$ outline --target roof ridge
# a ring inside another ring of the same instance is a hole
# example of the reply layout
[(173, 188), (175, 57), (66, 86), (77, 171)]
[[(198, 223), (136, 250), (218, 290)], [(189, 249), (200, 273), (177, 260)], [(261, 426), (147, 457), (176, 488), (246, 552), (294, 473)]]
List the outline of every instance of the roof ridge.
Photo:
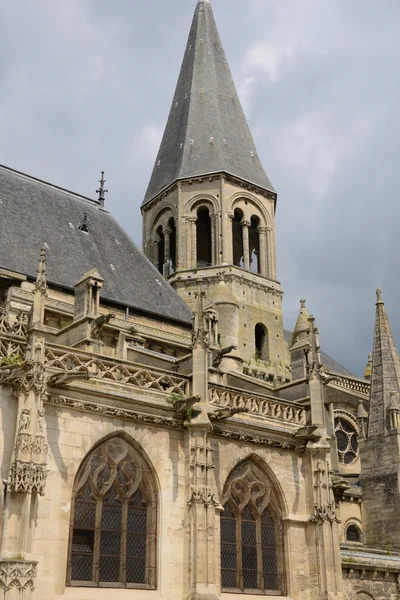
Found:
[(101, 206), (97, 200), (93, 199), (68, 189), (49, 182), (39, 178), (23, 172), (17, 170), (2, 164), (0, 164), (0, 169), (3, 169), (21, 177), (28, 179), (45, 186), (65, 193), (65, 192), (73, 196), (83, 200), (88, 201), (99, 207)]

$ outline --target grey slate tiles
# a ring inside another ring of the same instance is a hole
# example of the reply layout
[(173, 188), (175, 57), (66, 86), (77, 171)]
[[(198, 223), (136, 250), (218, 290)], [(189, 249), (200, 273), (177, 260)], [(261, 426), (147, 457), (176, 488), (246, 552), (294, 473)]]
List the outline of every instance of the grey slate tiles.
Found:
[(261, 164), (237, 93), (216, 26), (210, 2), (199, 2), (196, 9), (174, 97), (167, 124), (143, 205), (150, 201), (162, 191), (177, 180), (212, 173), (225, 172), (270, 191), (275, 191)]
[[(101, 296), (115, 303), (162, 317), (190, 324), (192, 312), (184, 302), (143, 254), (109, 213), (99, 203), (4, 167), (0, 165), (0, 267), (34, 278), (41, 247), (46, 244), (48, 282), (55, 285), (71, 289), (85, 273), (94, 267), (98, 268), (104, 280)], [(85, 222), (88, 232), (78, 229)]]

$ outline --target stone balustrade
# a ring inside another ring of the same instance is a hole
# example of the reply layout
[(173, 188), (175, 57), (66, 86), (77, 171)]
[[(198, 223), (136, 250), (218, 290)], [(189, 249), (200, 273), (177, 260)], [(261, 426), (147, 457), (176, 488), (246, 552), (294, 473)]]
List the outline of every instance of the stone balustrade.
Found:
[(45, 368), (61, 370), (71, 374), (78, 373), (87, 373), (90, 379), (101, 379), (148, 389), (152, 389), (169, 394), (178, 394), (184, 396), (188, 394), (189, 379), (182, 376), (178, 377), (160, 369), (156, 369), (146, 366), (107, 359), (106, 357), (99, 358), (79, 351), (73, 352), (66, 352), (64, 348), (52, 347), (46, 348), (45, 359)]
[(218, 406), (234, 408), (246, 408), (250, 414), (254, 414), (271, 419), (275, 419), (286, 423), (290, 423), (301, 426), (306, 424), (306, 409), (297, 404), (291, 403), (272, 398), (247, 393), (232, 389), (211, 385), (209, 388), (209, 398), (210, 404)]
[(370, 390), (370, 383), (366, 381), (360, 380), (356, 378), (352, 378), (344, 376), (340, 376), (340, 379), (333, 381), (334, 385), (357, 392), (366, 396), (369, 396)]

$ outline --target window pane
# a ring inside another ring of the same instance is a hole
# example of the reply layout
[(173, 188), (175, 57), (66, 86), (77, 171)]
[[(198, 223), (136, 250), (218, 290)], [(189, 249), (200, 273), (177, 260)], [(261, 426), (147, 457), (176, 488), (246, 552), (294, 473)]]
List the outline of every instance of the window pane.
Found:
[(120, 556), (101, 556), (99, 565), (100, 569), (99, 573), (101, 582), (120, 582)]
[(127, 556), (136, 557), (146, 557), (146, 536), (142, 534), (128, 534), (127, 543)]
[(90, 581), (93, 579), (93, 558), (94, 536), (94, 530), (77, 530), (73, 530), (71, 562), (72, 566), (71, 575), (71, 580)]
[(258, 579), (257, 575), (257, 571), (253, 572), (254, 571), (243, 571), (243, 584), (245, 589), (258, 589), (259, 587), (257, 579)]
[(262, 548), (262, 559), (263, 565), (264, 587), (265, 590), (279, 590), (277, 560), (277, 551), (275, 525), (267, 510), (265, 510), (262, 516), (261, 528)]
[(265, 590), (279, 590), (278, 578), (277, 574), (269, 573), (264, 573), (264, 586)]
[(93, 556), (81, 555), (72, 555), (71, 559), (72, 561), (72, 570), (71, 579), (74, 581), (92, 581), (93, 577)]
[(237, 575), (237, 556), (236, 533), (236, 519), (229, 506), (230, 505), (226, 505), (221, 516), (221, 566), (222, 586), (235, 588), (238, 586)]
[(101, 531), (100, 554), (115, 555), (119, 555), (121, 551), (121, 533), (112, 531)]
[(233, 572), (233, 570), (222, 570), (222, 586), (225, 587), (229, 587), (236, 588), (237, 586), (237, 575), (236, 568)]
[(257, 560), (256, 533), (256, 525), (255, 521), (244, 521), (244, 518), (253, 519), (249, 509), (245, 509), (242, 514), (242, 521), (241, 525), (242, 537), (242, 558), (243, 580), (244, 589), (254, 589), (259, 587), (258, 581)]
[(121, 529), (122, 507), (121, 505), (107, 505), (103, 500), (102, 517), (102, 528), (107, 529), (114, 529), (116, 530)]
[(128, 520), (127, 527), (129, 531), (136, 532), (140, 533), (141, 532), (145, 533), (147, 528), (147, 510), (140, 508), (135, 508), (129, 505), (128, 510)]
[(127, 560), (126, 575), (126, 579), (127, 583), (146, 583), (145, 570), (145, 559), (132, 558), (128, 558)]
[(95, 525), (96, 504), (94, 503), (75, 501), (74, 514), (74, 528), (94, 529)]

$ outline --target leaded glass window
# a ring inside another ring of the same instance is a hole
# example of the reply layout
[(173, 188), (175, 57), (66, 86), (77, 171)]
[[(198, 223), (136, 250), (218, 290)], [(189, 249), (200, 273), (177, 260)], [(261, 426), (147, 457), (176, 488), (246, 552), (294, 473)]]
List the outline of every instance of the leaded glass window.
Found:
[(157, 511), (156, 494), (153, 478), (145, 461), (135, 449), (122, 438), (116, 437), (108, 440), (99, 446), (85, 459), (78, 472), (74, 487), (70, 533), (69, 556), (67, 581), (69, 585), (112, 587), (130, 587), (155, 588), (156, 562), (156, 515)]
[(238, 467), (229, 477), (224, 491), (223, 500), (224, 509), (221, 515), (221, 582), (224, 591), (235, 591), (279, 594), (284, 592), (282, 532), (278, 498), (265, 473), (250, 461)]

